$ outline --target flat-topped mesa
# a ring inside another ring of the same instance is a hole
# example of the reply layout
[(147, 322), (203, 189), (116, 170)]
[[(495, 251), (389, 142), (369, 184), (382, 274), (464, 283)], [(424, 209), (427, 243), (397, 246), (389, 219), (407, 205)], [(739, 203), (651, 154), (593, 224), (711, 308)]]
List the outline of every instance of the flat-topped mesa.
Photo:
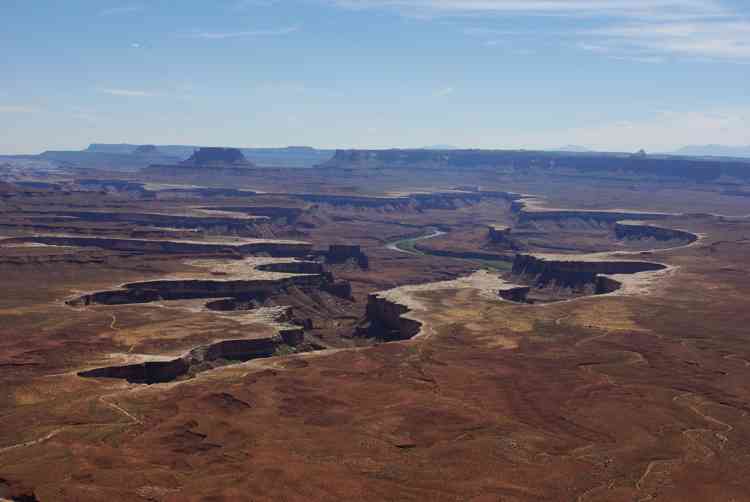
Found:
[(204, 147), (197, 150), (186, 160), (179, 164), (187, 167), (255, 167), (252, 163), (248, 161), (240, 150), (235, 148)]
[(615, 233), (618, 239), (635, 239), (652, 238), (659, 241), (668, 241), (673, 240), (684, 241), (688, 243), (694, 242), (699, 238), (695, 234), (686, 231), (661, 227), (638, 221), (618, 221), (615, 226)]
[(589, 285), (593, 287), (595, 294), (609, 293), (619, 288), (618, 281), (601, 279), (602, 276), (625, 274), (633, 274), (641, 272), (665, 270), (666, 266), (659, 263), (610, 259), (594, 260), (579, 256), (563, 256), (553, 257), (519, 254), (514, 261), (512, 271), (514, 275), (531, 278), (535, 286), (541, 287), (552, 285), (575, 289), (579, 289)]
[(350, 260), (356, 261), (359, 266), (363, 269), (369, 269), (369, 260), (359, 245), (330, 245), (328, 252), (325, 253), (325, 259), (327, 264), (339, 264), (344, 263)]
[(518, 171), (534, 170), (543, 171), (574, 170), (583, 174), (608, 173), (641, 179), (645, 177), (661, 179), (688, 179), (698, 181), (710, 181), (725, 176), (746, 180), (750, 178), (749, 162), (720, 159), (700, 159), (669, 156), (628, 155), (612, 153), (583, 153), (518, 150), (462, 150), (390, 149), (386, 150), (338, 150), (331, 159), (317, 166), (321, 168), (342, 168), (346, 169), (379, 168), (424, 168), (431, 169), (440, 168), (463, 169), (500, 168)]
[(155, 145), (142, 145), (137, 147), (133, 150), (132, 155), (149, 156), (164, 156)]
[(613, 224), (620, 220), (632, 219), (647, 220), (662, 219), (671, 215), (663, 213), (657, 213), (630, 211), (595, 210), (539, 209), (528, 209), (522, 204), (515, 206), (519, 209), (518, 218), (519, 223), (526, 223), (532, 221), (573, 219), (588, 220), (593, 220)]
[[(236, 261), (230, 264), (212, 265), (210, 275), (186, 278), (177, 276), (125, 284), (113, 290), (95, 292), (67, 300), (68, 305), (79, 307), (99, 304), (112, 305), (142, 304), (162, 301), (196, 299), (219, 299), (232, 301), (212, 301), (205, 305), (211, 310), (236, 310), (238, 306), (255, 302), (260, 303), (296, 289), (304, 293), (316, 293), (322, 291), (344, 299), (351, 299), (351, 284), (344, 280), (339, 280), (319, 262), (294, 260), (277, 261), (273, 258), (256, 258)], [(200, 267), (201, 260), (187, 262)], [(249, 262), (254, 263), (251, 270), (247, 267)]]
[(158, 227), (188, 229), (202, 229), (214, 232), (224, 232), (239, 236), (258, 237), (261, 233), (258, 228), (259, 224), (265, 223), (264, 219), (243, 217), (239, 214), (235, 217), (214, 212), (206, 211), (201, 215), (182, 215), (151, 213), (137, 213), (102, 211), (56, 211), (51, 215), (74, 218), (77, 220), (99, 222), (124, 222), (137, 225)]
[(351, 285), (346, 281), (336, 280), (330, 272), (318, 274), (304, 274), (273, 280), (210, 280), (206, 279), (162, 280), (148, 281), (126, 284), (120, 289), (87, 294), (67, 301), (68, 305), (80, 307), (98, 304), (114, 305), (139, 304), (170, 300), (235, 298), (264, 300), (283, 293), (294, 287), (304, 290), (321, 290), (343, 298), (351, 298)]
[(242, 255), (265, 254), (277, 257), (303, 257), (309, 255), (312, 249), (312, 244), (299, 241), (291, 241), (252, 239), (246, 239), (236, 242), (188, 240), (129, 239), (125, 238), (66, 235), (40, 235), (7, 239), (8, 243), (37, 243), (51, 245), (83, 247), (93, 247), (118, 251), (127, 251), (158, 254), (228, 254)]
[(86, 378), (109, 378), (124, 379), (131, 383), (144, 384), (159, 384), (186, 378), (215, 367), (254, 359), (272, 357), (281, 346), (300, 347), (304, 344), (304, 329), (290, 325), (278, 327), (276, 334), (255, 338), (222, 340), (208, 345), (198, 346), (179, 358), (150, 361), (121, 366), (104, 367), (79, 372), (78, 376)]

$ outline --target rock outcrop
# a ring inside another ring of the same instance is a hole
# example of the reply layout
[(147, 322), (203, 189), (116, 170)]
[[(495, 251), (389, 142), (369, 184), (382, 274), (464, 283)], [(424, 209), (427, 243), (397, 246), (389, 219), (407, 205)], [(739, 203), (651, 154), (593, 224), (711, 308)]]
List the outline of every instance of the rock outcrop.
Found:
[[(264, 223), (264, 219), (256, 220), (239, 215), (235, 218), (228, 216), (192, 216), (150, 213), (107, 212), (103, 211), (56, 211), (52, 213), (35, 213), (42, 215), (49, 214), (89, 222), (122, 222), (137, 225), (161, 227), (166, 228), (199, 229), (235, 235), (254, 236), (258, 235), (258, 225)], [(206, 208), (207, 214), (212, 209)]]
[(661, 227), (637, 221), (620, 221), (615, 224), (615, 233), (618, 239), (637, 239), (650, 238), (661, 241), (667, 241), (674, 240), (689, 243), (695, 242), (698, 238), (695, 234), (685, 231)]
[(575, 256), (566, 257), (562, 256), (554, 257), (547, 257), (519, 254), (514, 261), (512, 271), (514, 275), (521, 276), (528, 278), (537, 286), (555, 285), (561, 287), (577, 289), (590, 285), (597, 291), (611, 289), (615, 287), (614, 283), (598, 279), (603, 275), (632, 274), (647, 271), (665, 270), (666, 266), (659, 263), (636, 261), (615, 260), (597, 261)]
[(514, 207), (518, 214), (518, 219), (519, 223), (526, 223), (534, 221), (574, 219), (587, 220), (593, 220), (613, 224), (621, 220), (633, 219), (648, 220), (661, 219), (670, 215), (659, 213), (637, 212), (627, 211), (567, 210), (562, 209), (558, 210), (549, 209), (533, 210), (529, 210), (524, 207), (522, 203), (517, 203)]
[(488, 239), (491, 244), (500, 247), (511, 250), (518, 250), (523, 247), (511, 236), (512, 228), (504, 225), (490, 225), (488, 228)]
[(383, 339), (385, 341), (406, 340), (414, 337), (421, 331), (421, 322), (402, 316), (410, 310), (405, 306), (394, 302), (376, 293), (368, 295), (368, 302), (366, 310), (366, 319), (368, 323), (365, 329), (367, 335)]
[(253, 164), (248, 161), (240, 150), (235, 148), (202, 147), (197, 150), (186, 160), (180, 163), (180, 165), (191, 167), (253, 167)]
[(325, 256), (326, 263), (333, 264), (337, 264), (344, 263), (351, 260), (355, 261), (362, 269), (369, 269), (369, 260), (366, 254), (362, 251), (360, 246), (356, 245), (331, 245)]
[(519, 303), (523, 303), (527, 302), (527, 298), (531, 290), (531, 288), (527, 286), (517, 286), (504, 289), (498, 290), (498, 295), (502, 298), (506, 300)]
[(138, 304), (172, 300), (234, 298), (246, 301), (251, 300), (263, 301), (286, 291), (292, 287), (321, 290), (345, 298), (351, 298), (351, 286), (345, 281), (336, 281), (330, 273), (296, 275), (274, 280), (157, 280), (125, 284), (121, 289), (91, 293), (66, 301), (69, 306), (86, 306), (96, 304), (111, 305)]
[(189, 241), (132, 239), (82, 236), (54, 236), (50, 235), (15, 238), (7, 240), (7, 242), (19, 243), (30, 242), (51, 245), (85, 247), (94, 247), (122, 251), (129, 251), (149, 253), (182, 254), (219, 254), (226, 253), (243, 255), (264, 254), (279, 257), (301, 257), (309, 255), (312, 249), (312, 245), (304, 242), (290, 241), (279, 241), (247, 240), (239, 242)]
[(242, 361), (273, 356), (278, 348), (283, 345), (298, 346), (304, 342), (304, 331), (300, 328), (281, 329), (278, 334), (269, 337), (250, 339), (224, 340), (208, 345), (197, 347), (181, 357), (163, 361), (149, 361), (130, 365), (105, 367), (79, 372), (78, 375), (85, 378), (109, 378), (124, 379), (131, 383), (152, 384), (171, 382), (229, 362)]

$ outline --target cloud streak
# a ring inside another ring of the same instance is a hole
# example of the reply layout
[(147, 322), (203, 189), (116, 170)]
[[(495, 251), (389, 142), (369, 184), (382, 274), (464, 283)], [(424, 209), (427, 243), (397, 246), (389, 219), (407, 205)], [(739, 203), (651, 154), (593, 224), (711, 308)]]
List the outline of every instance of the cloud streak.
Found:
[(99, 90), (100, 92), (114, 96), (123, 97), (150, 97), (157, 96), (157, 93), (149, 91), (128, 89), (114, 88), (104, 88)]
[(599, 40), (598, 46), (612, 52), (632, 52), (651, 54), (665, 54), (669, 55), (740, 61), (750, 60), (750, 22), (726, 21), (710, 21), (621, 24), (582, 32), (583, 37)]
[(393, 8), (406, 12), (439, 15), (480, 14), (516, 14), (570, 16), (603, 16), (626, 17), (659, 16), (669, 18), (699, 18), (731, 15), (717, 0), (326, 0), (340, 6), (357, 9), (376, 8)]
[(209, 40), (218, 40), (238, 38), (259, 37), (270, 37), (290, 35), (300, 30), (300, 26), (289, 26), (280, 28), (239, 31), (211, 32), (197, 32), (191, 35), (194, 38)]
[(586, 18), (586, 23), (597, 27), (583, 31), (567, 26), (553, 32), (544, 31), (545, 38), (555, 38), (583, 51), (614, 59), (652, 63), (661, 62), (667, 57), (696, 58), (734, 62), (750, 62), (750, 22), (718, 0), (322, 0), (349, 9), (391, 9), (402, 14), (429, 18), (450, 16), (476, 19), (481, 15), (482, 23), (489, 26), (464, 28), (464, 33), (468, 36), (484, 39), (484, 44), (490, 46), (504, 45), (501, 39), (527, 38), (539, 35), (528, 31), (510, 30), (492, 27), (491, 23), (496, 20), (518, 17), (534, 18), (543, 16)]

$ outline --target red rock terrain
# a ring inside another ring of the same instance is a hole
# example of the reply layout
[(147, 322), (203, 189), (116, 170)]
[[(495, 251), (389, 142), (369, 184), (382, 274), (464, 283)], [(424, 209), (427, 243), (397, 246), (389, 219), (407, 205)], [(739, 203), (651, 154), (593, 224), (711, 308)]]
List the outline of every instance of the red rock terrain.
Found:
[[(162, 186), (101, 192), (78, 188), (54, 194), (12, 193), (0, 200), (0, 411), (0, 499), (45, 501), (326, 500), (689, 501), (750, 499), (750, 424), (750, 349), (747, 342), (750, 247), (750, 219), (709, 214), (742, 215), (748, 212), (743, 198), (722, 195), (724, 187), (653, 183), (649, 199), (619, 179), (589, 187), (581, 180), (442, 170), (434, 172), (308, 170), (282, 185), (281, 170), (259, 170), (202, 185), (193, 171)], [(187, 366), (151, 385), (110, 374), (78, 375), (104, 368), (149, 364)], [(385, 245), (424, 234), (437, 227), (446, 234), (404, 252)], [(508, 225), (520, 248), (492, 242), (489, 225)], [(509, 266), (472, 274), (488, 263), (469, 253), (501, 253)], [(497, 291), (528, 288), (535, 303), (507, 301)], [(93, 300), (124, 291), (138, 291), (115, 305)], [(482, 190), (455, 190), (456, 186), (482, 182)], [(537, 194), (534, 205), (513, 193)]]

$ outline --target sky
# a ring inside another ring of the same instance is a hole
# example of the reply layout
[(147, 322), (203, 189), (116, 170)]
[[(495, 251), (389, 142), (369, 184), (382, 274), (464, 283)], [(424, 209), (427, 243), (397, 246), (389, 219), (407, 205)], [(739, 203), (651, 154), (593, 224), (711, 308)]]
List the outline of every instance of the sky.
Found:
[(326, 148), (402, 148), (441, 145), (483, 148), (556, 148), (570, 144), (607, 151), (668, 151), (691, 144), (750, 145), (750, 0), (179, 0), (0, 0), (0, 153), (36, 153), (49, 149), (82, 149), (89, 143), (180, 144), (247, 147), (305, 145)]

